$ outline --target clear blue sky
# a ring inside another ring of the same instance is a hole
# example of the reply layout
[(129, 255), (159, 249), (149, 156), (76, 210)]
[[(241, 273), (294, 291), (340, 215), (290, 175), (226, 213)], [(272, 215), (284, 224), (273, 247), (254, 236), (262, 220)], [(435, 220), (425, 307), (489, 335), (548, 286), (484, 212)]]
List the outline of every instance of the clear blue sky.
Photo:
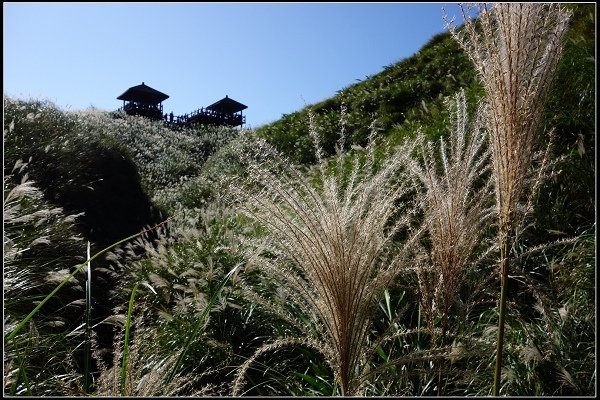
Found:
[(180, 115), (211, 104), (226, 95), (246, 105), (247, 127), (255, 128), (278, 119), (285, 113), (290, 113), (333, 96), (339, 90), (380, 71), (386, 66), (413, 55), (434, 35), (445, 30), (441, 7), (446, 6), (449, 15), (460, 15), (456, 3), (289, 3), (3, 3), (4, 94), (21, 99), (48, 99), (64, 110), (86, 109), (91, 106), (105, 110), (115, 110), (123, 104), (116, 98), (129, 88), (142, 83), (169, 95), (163, 103), (164, 111)]

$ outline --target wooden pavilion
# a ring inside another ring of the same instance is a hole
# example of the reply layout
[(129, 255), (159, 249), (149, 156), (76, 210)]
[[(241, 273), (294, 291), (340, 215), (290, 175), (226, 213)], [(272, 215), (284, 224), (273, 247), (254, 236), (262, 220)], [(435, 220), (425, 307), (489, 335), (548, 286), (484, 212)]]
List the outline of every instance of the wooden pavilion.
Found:
[(241, 112), (249, 107), (232, 99), (227, 96), (205, 108), (198, 109), (190, 114), (186, 114), (178, 116), (174, 116), (172, 112), (168, 115), (163, 113), (163, 106), (161, 102), (169, 98), (169, 96), (146, 85), (143, 81), (141, 85), (131, 87), (116, 99), (123, 100), (123, 107), (118, 111), (123, 110), (126, 114), (131, 115), (143, 116), (155, 120), (162, 120), (173, 127), (179, 127), (195, 125), (212, 125), (236, 127), (245, 125), (245, 117)]
[(137, 86), (131, 87), (117, 98), (119, 100), (123, 100), (123, 109), (127, 115), (138, 115), (153, 119), (159, 120), (163, 119), (163, 109), (162, 102), (170, 97), (169, 96), (146, 85), (143, 81), (142, 84)]
[(245, 117), (241, 112), (248, 107), (247, 106), (232, 99), (226, 95), (224, 98), (206, 107), (196, 111), (189, 116), (186, 120), (187, 124), (220, 125), (231, 126), (242, 126), (245, 122)]

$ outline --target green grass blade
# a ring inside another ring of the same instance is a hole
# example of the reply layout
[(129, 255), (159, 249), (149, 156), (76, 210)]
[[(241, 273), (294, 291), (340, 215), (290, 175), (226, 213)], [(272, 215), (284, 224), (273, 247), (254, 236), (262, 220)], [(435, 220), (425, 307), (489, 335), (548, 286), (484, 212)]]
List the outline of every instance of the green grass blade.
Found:
[(16, 343), (14, 343), (17, 357), (19, 361), (19, 367), (16, 378), (11, 386), (10, 393), (11, 396), (16, 396), (16, 391), (19, 384), (19, 378), (22, 377), (24, 383), (27, 390), (27, 395), (32, 396), (31, 388), (29, 382), (26, 371), (24, 365), (23, 358)]
[(328, 387), (323, 383), (318, 381), (317, 379), (310, 376), (306, 374), (295, 372), (295, 375), (301, 378), (308, 383), (309, 383), (312, 388), (313, 392), (316, 392), (316, 394), (325, 395), (327, 394)]
[(129, 337), (131, 322), (131, 318), (135, 296), (139, 283), (136, 283), (132, 291), (129, 303), (128, 311), (125, 328), (125, 334), (123, 356), (121, 371), (120, 381), (121, 387), (121, 392), (123, 396), (126, 396), (126, 384), (127, 366), (129, 347)]

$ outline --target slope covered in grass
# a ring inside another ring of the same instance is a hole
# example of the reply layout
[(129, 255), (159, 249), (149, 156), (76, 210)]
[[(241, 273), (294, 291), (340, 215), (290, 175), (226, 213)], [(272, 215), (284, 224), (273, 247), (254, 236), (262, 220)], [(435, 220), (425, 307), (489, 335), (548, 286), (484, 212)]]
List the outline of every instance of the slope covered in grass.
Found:
[[(414, 56), (382, 68), (382, 72), (340, 90), (336, 96), (293, 113), (255, 131), (208, 127), (172, 131), (161, 123), (92, 110), (68, 113), (47, 102), (4, 98), (4, 160), (5, 336), (86, 257), (85, 242), (90, 240), (93, 252), (155, 224), (163, 224), (98, 258), (92, 265), (93, 384), (89, 392), (99, 395), (230, 395), (234, 389), (250, 395), (340, 395), (335, 376), (344, 375), (344, 390), (370, 395), (489, 395), (491, 385), (498, 282), (494, 249), (483, 255), (496, 228), (492, 222), (477, 226), (478, 241), (466, 236), (463, 274), (455, 274), (451, 291), (432, 267), (433, 261), (455, 250), (424, 231), (433, 230), (437, 208), (423, 199), (410, 203), (414, 188), (386, 203), (388, 214), (379, 217), (367, 198), (353, 198), (358, 193), (382, 197), (368, 179), (385, 179), (388, 190), (417, 178), (401, 170), (379, 175), (395, 158), (405, 160), (412, 154), (397, 154), (393, 150), (423, 148), (424, 157), (439, 157), (422, 169), (421, 160), (408, 166), (439, 183), (440, 139), (450, 136), (456, 116), (446, 103), (464, 89), (469, 119), (484, 91), (467, 56), (446, 32), (438, 34)], [(595, 114), (595, 4), (568, 5), (574, 12), (542, 125), (555, 131), (556, 172), (535, 197), (534, 217), (515, 250), (521, 255), (509, 285), (504, 393), (511, 395), (589, 395), (595, 392)], [(5, 394), (72, 395), (84, 392), (84, 324), (86, 275), (76, 274), (5, 347)], [(343, 370), (336, 355), (318, 353), (341, 342), (335, 322), (335, 298), (349, 294), (337, 291), (335, 276), (319, 282), (319, 274), (298, 267), (285, 251), (302, 247), (292, 255), (308, 258), (315, 271), (327, 271), (311, 256), (310, 245), (327, 246), (333, 236), (330, 264), (355, 254), (353, 246), (377, 245), (358, 240), (362, 218), (378, 220), (373, 238), (394, 231), (377, 254), (376, 266), (392, 259), (412, 234), (422, 234), (406, 268), (394, 269), (394, 281), (384, 288), (361, 259), (361, 282), (377, 282), (365, 291), (376, 302), (361, 306), (360, 335), (370, 348), (351, 351), (357, 370)], [(277, 248), (268, 227), (271, 211), (295, 229), (286, 234), (308, 235), (289, 248), (285, 231)], [(384, 221), (409, 209), (412, 232)], [(235, 204), (246, 199), (263, 200), (262, 225), (252, 222), (253, 203)], [(127, 363), (123, 363), (124, 325), (132, 326)], [(528, 252), (550, 241), (575, 237), (569, 244)], [(248, 191), (233, 199), (227, 185), (237, 181)], [(310, 234), (333, 225), (343, 228), (311, 241)], [(260, 264), (285, 268), (276, 276), (261, 273)], [(258, 137), (274, 148), (267, 157), (256, 148)], [(469, 184), (476, 188), (487, 179), (483, 167)], [(255, 172), (273, 165), (283, 166), (286, 174)], [(137, 290), (130, 321), (126, 312), (134, 286)], [(489, 204), (483, 189), (477, 211)], [(338, 210), (359, 209), (356, 219)], [(259, 157), (245, 165), (239, 154)], [(280, 199), (291, 190), (288, 206)], [(319, 305), (312, 314), (311, 300)]]

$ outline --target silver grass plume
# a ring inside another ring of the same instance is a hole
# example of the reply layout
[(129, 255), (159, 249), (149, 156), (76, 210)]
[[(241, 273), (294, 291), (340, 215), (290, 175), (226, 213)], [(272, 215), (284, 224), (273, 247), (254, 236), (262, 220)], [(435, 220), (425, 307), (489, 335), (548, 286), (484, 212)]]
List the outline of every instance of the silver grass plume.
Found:
[(442, 332), (446, 333), (448, 313), (453, 302), (458, 288), (467, 269), (474, 266), (476, 262), (475, 253), (477, 247), (484, 244), (484, 228), (494, 214), (489, 167), (489, 150), (487, 146), (481, 108), (475, 114), (472, 121), (468, 116), (466, 99), (464, 91), (459, 91), (454, 98), (446, 102), (450, 113), (450, 133), (449, 140), (440, 139), (439, 149), (426, 139), (425, 135), (420, 131), (415, 139), (418, 146), (416, 155), (409, 162), (409, 172), (424, 193), (423, 208), (423, 228), (431, 242), (425, 260), (415, 265), (426, 315), (431, 329), (436, 314), (442, 317)]
[[(283, 297), (297, 308), (310, 320), (312, 327), (298, 320), (281, 306), (273, 306), (278, 315), (286, 317), (302, 332), (322, 344), (321, 350), (331, 367), (344, 395), (352, 395), (360, 385), (360, 375), (368, 348), (367, 339), (373, 309), (384, 290), (408, 263), (406, 249), (414, 243), (417, 234), (410, 229), (415, 204), (404, 199), (412, 189), (409, 180), (398, 177), (411, 150), (409, 145), (401, 146), (382, 158), (384, 162), (377, 168), (373, 139), (377, 131), (373, 124), (369, 147), (349, 161), (343, 157), (344, 129), (338, 142), (336, 159), (329, 163), (321, 158), (320, 139), (311, 118), (309, 128), (320, 163), (312, 175), (292, 164), (263, 140), (256, 139), (238, 147), (237, 153), (246, 166), (246, 176), (233, 182), (229, 186), (237, 206), (245, 215), (262, 227), (264, 234), (262, 240), (252, 239), (249, 245), (248, 264), (259, 268), (275, 280)], [(404, 243), (397, 240), (400, 232), (409, 234)]]
[(500, 249), (500, 274), (501, 288), (496, 361), (493, 395), (499, 395), (503, 345), (506, 295), (506, 283), (510, 261), (510, 250), (515, 239), (514, 229), (521, 219), (522, 198), (538, 186), (535, 179), (530, 179), (546, 98), (562, 52), (562, 43), (567, 30), (571, 13), (559, 4), (527, 3), (503, 3), (490, 6), (481, 2), (478, 6), (479, 16), (476, 24), (469, 16), (472, 7), (460, 6), (466, 23), (462, 30), (455, 29), (450, 21), (450, 32), (472, 60), (485, 88), (487, 108), (486, 116), (492, 151), (492, 165), (499, 222), (498, 242)]
[(486, 124), (489, 131), (492, 154), (492, 169), (494, 180), (497, 206), (502, 234), (507, 235), (519, 219), (519, 203), (531, 180), (525, 179), (529, 175), (535, 153), (546, 98), (562, 52), (562, 43), (571, 13), (559, 4), (527, 3), (504, 3), (491, 6), (484, 3), (478, 6), (480, 14), (477, 23), (469, 18), (470, 7), (461, 6), (466, 23), (461, 31), (449, 24), (450, 32), (472, 60), (486, 90)]

